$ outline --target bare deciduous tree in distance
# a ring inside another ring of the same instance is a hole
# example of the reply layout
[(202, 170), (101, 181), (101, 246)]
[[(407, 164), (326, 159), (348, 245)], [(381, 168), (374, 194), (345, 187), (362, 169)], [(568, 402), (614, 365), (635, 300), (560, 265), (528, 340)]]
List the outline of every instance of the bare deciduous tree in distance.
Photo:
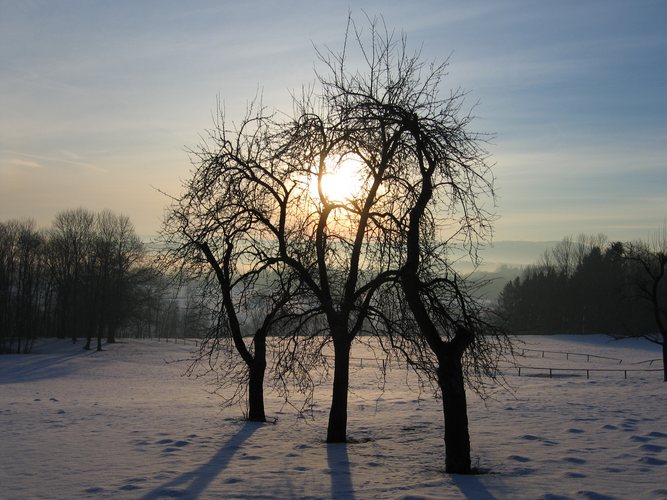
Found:
[(59, 336), (64, 336), (66, 332), (70, 334), (73, 342), (80, 336), (87, 335), (85, 328), (85, 315), (81, 306), (85, 297), (84, 288), (85, 266), (92, 248), (95, 214), (82, 208), (77, 208), (63, 211), (57, 214), (54, 221), (50, 241), (50, 254), (58, 288), (57, 301)]
[(663, 226), (661, 230), (656, 232), (648, 241), (631, 243), (624, 245), (625, 258), (635, 263), (638, 269), (634, 274), (634, 285), (639, 293), (639, 297), (647, 303), (654, 318), (657, 331), (656, 335), (647, 335), (647, 339), (662, 346), (664, 381), (667, 382), (667, 227)]
[(48, 278), (48, 269), (46, 265), (46, 237), (36, 230), (34, 220), (11, 220), (6, 222), (0, 222), (0, 354), (11, 353), (29, 353), (40, 330), (46, 326), (47, 313), (50, 300), (53, 291), (51, 282)]
[(108, 210), (103, 210), (95, 217), (95, 230), (93, 246), (94, 264), (94, 274), (97, 278), (94, 292), (98, 302), (97, 339), (97, 351), (102, 350), (102, 340), (105, 336), (107, 343), (114, 343), (116, 334), (120, 327), (121, 319), (129, 317), (129, 311), (133, 306), (129, 301), (129, 292), (133, 285), (132, 281), (135, 277), (134, 272), (144, 254), (143, 244), (135, 232), (134, 227), (128, 216), (115, 214)]
[(107, 342), (114, 342), (116, 334), (128, 320), (134, 305), (130, 296), (139, 283), (135, 283), (142, 258), (145, 254), (143, 244), (135, 232), (134, 226), (127, 216), (106, 210), (97, 213), (81, 208), (62, 211), (56, 215), (48, 240), (48, 258), (56, 289), (56, 328), (58, 336), (65, 336), (65, 331), (71, 335), (74, 343), (80, 335), (86, 337), (85, 349), (90, 349), (93, 337), (97, 339), (97, 350), (102, 350), (102, 339), (106, 337)]

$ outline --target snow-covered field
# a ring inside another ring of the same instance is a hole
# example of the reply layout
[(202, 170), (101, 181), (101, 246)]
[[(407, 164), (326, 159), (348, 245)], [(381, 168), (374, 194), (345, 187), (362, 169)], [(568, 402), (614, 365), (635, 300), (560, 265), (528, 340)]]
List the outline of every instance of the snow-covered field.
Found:
[(209, 394), (201, 380), (182, 377), (185, 364), (164, 362), (186, 357), (192, 346), (133, 340), (109, 346), (102, 353), (82, 352), (81, 346), (55, 341), (40, 345), (31, 356), (0, 356), (0, 499), (49, 498), (443, 498), (589, 498), (667, 498), (667, 385), (657, 372), (615, 372), (571, 372), (555, 371), (549, 379), (547, 368), (649, 368), (648, 364), (631, 364), (660, 356), (656, 346), (637, 340), (612, 341), (604, 336), (525, 337), (526, 348), (600, 355), (623, 360), (606, 359), (529, 351), (518, 362), (541, 370), (523, 370), (520, 378), (514, 369), (507, 377), (515, 392), (497, 391), (486, 404), (470, 394), (469, 405), (474, 460), (489, 473), (475, 476), (456, 476), (443, 473), (442, 407), (427, 394), (420, 398), (404, 384), (411, 378), (405, 369), (393, 368), (384, 394), (378, 390), (376, 368), (370, 363), (354, 363), (348, 432), (356, 444), (326, 445), (323, 441), (326, 429), (329, 393), (323, 387), (308, 418), (301, 418), (272, 395), (268, 397), (267, 413), (278, 421), (262, 425), (243, 422), (238, 408), (220, 412), (218, 398)]

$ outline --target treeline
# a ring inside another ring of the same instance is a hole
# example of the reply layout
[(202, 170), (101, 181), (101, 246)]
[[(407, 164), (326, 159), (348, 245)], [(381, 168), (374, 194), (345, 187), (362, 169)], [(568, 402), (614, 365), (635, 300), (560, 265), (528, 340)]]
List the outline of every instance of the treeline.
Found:
[[(658, 331), (651, 301), (642, 290), (654, 287), (645, 265), (658, 257), (645, 244), (614, 242), (608, 242), (604, 235), (591, 236), (581, 235), (576, 240), (570, 237), (564, 239), (553, 248), (545, 253), (540, 262), (525, 269), (522, 276), (507, 283), (499, 298), (500, 312), (507, 318), (509, 329), (516, 333), (603, 333), (621, 335), (640, 335), (653, 334)], [(662, 291), (667, 292), (664, 280), (656, 284)]]
[(28, 353), (38, 337), (70, 338), (74, 341), (85, 339), (84, 348), (89, 349), (94, 340), (99, 351), (103, 342), (114, 342), (118, 335), (143, 336), (176, 336), (188, 324), (195, 324), (201, 315), (189, 294), (170, 285), (169, 281), (152, 265), (145, 248), (128, 217), (105, 210), (98, 213), (80, 208), (61, 212), (55, 218), (50, 228), (40, 231), (33, 220), (12, 220), (0, 223), (0, 353)]

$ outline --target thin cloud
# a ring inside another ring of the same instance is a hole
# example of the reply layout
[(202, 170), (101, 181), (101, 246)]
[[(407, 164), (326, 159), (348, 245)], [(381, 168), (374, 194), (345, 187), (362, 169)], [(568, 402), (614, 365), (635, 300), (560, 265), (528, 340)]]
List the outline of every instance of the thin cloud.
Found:
[(45, 166), (37, 162), (30, 160), (22, 159), (18, 158), (14, 158), (9, 160), (9, 164), (22, 168), (37, 169), (44, 169)]
[(80, 162), (83, 158), (78, 154), (74, 152), (67, 150), (63, 149), (58, 152), (71, 161)]
[(107, 169), (100, 167), (84, 161), (80, 161), (72, 158), (82, 158), (75, 153), (63, 150), (59, 153), (70, 158), (30, 154), (14, 151), (1, 151), (0, 153), (14, 156), (15, 154), (24, 158), (13, 158), (9, 160), (10, 164), (26, 167), (37, 168), (46, 168), (46, 164), (58, 164), (66, 166), (73, 166), (86, 171), (101, 173), (108, 173)]

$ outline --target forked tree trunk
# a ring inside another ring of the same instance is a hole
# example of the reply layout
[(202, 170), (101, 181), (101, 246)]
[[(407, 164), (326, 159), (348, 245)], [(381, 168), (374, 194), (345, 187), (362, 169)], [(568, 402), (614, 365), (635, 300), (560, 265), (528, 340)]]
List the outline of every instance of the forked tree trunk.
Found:
[(264, 404), (263, 387), (266, 365), (266, 335), (258, 331), (254, 337), (255, 350), (253, 360), (248, 366), (249, 371), (248, 394), (248, 421), (265, 422), (266, 420)]
[(439, 383), (442, 395), (444, 417), (445, 463), (445, 469), (447, 473), (467, 474), (471, 473), (470, 441), (465, 387), (461, 356), (456, 353), (453, 353), (439, 357), (439, 366), (438, 373)]
[(347, 413), (349, 380), (350, 343), (345, 337), (345, 332), (338, 335), (334, 332), (334, 368), (333, 391), (327, 431), (327, 443), (341, 443), (346, 442), (347, 436)]

